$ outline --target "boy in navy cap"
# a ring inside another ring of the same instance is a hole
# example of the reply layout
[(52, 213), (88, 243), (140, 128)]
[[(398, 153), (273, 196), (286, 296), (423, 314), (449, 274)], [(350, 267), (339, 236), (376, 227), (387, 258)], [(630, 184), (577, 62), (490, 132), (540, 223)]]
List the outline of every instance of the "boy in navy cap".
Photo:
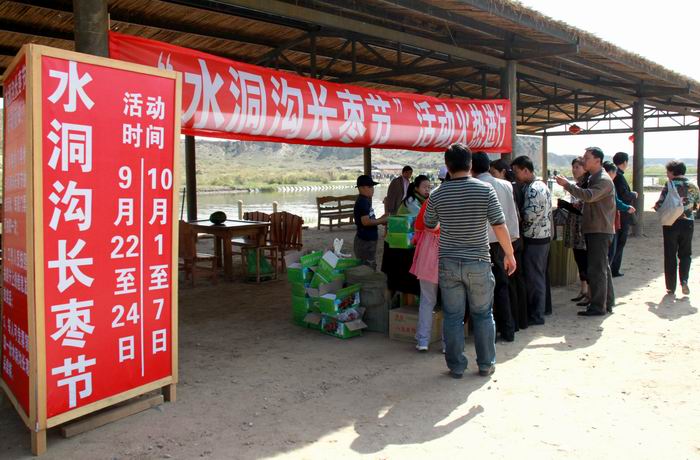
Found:
[(359, 175), (356, 184), (359, 194), (354, 206), (354, 219), (357, 229), (356, 235), (354, 239), (354, 256), (362, 261), (362, 263), (376, 270), (376, 252), (378, 237), (378, 226), (387, 223), (387, 214), (377, 219), (372, 206), (372, 199), (374, 192), (374, 186), (378, 184), (368, 175)]

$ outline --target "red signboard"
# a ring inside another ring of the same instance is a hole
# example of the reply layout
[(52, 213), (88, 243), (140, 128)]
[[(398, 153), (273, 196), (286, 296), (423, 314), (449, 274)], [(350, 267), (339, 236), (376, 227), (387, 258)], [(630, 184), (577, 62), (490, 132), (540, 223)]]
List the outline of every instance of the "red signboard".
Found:
[(30, 413), (29, 402), (30, 385), (29, 332), (27, 267), (28, 268), (26, 227), (27, 215), (27, 171), (28, 165), (27, 156), (32, 154), (27, 151), (27, 73), (26, 58), (21, 58), (4, 82), (4, 113), (3, 230), (2, 235), (3, 259), (2, 342), (1, 360), (2, 366), (2, 379), (14, 396), (26, 415)]
[(173, 344), (171, 317), (173, 278), (178, 276), (173, 262), (173, 202), (176, 99), (176, 80), (60, 58), (41, 56), (42, 157), (43, 213), (39, 224), (43, 230), (43, 256), (47, 414), (49, 418), (163, 378), (171, 375)]
[(117, 59), (183, 72), (182, 131), (187, 134), (237, 139), (348, 147), (366, 146), (427, 151), (444, 151), (451, 143), (462, 142), (477, 150), (493, 153), (511, 152), (510, 102), (506, 100), (482, 100), (442, 99), (414, 94), (390, 92), (355, 86), (337, 84), (238, 62), (152, 40), (110, 32), (110, 57)]

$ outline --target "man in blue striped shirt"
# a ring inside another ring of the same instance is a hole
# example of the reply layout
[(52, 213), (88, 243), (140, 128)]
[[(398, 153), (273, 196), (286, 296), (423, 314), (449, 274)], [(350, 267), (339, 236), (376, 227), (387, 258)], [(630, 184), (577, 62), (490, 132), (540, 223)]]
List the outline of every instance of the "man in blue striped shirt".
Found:
[(483, 376), (491, 375), (495, 369), (495, 329), (492, 311), (493, 296), (495, 281), (492, 273), (489, 249), (488, 227), (491, 226), (505, 253), (504, 266), (509, 275), (515, 271), (516, 263), (504, 215), (495, 191), (491, 185), (470, 177), (471, 152), (465, 144), (452, 144), (445, 153), (445, 163), (451, 178), (430, 196), (424, 218), (427, 227), (434, 228), (440, 223), (439, 266), (439, 283), (441, 291), (444, 320), (443, 329), (446, 362), (452, 377), (461, 378), (467, 366), (467, 360), (464, 354), (464, 334), (463, 321), (467, 297), (474, 328), (475, 344), (479, 374)]

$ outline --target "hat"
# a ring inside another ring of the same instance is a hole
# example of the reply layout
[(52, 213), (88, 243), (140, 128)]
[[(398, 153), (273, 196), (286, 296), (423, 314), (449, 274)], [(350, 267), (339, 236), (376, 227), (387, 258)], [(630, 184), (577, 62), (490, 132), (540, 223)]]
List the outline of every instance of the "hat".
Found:
[(447, 167), (443, 165), (443, 166), (440, 167), (438, 171), (438, 179), (442, 180), (446, 179), (448, 172), (448, 171)]
[(356, 187), (367, 186), (374, 186), (380, 183), (374, 181), (369, 175), (361, 175), (357, 177)]

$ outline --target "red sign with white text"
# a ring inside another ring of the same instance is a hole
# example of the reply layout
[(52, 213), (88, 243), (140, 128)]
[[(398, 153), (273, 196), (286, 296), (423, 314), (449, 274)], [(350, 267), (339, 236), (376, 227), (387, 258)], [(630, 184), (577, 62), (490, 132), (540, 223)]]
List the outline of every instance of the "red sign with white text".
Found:
[(41, 66), (43, 222), (44, 274), (46, 351), (47, 414), (48, 418), (172, 375), (171, 289), (176, 268), (172, 266), (173, 182), (176, 81), (168, 78), (51, 57), (42, 56)]
[(498, 153), (511, 152), (510, 104), (509, 100), (481, 100), (443, 99), (407, 93), (390, 92), (356, 86), (337, 84), (238, 62), (153, 40), (110, 32), (109, 43), (111, 58), (183, 72), (182, 132), (186, 134), (238, 139), (348, 147), (371, 147), (431, 151), (444, 151), (451, 143), (462, 142), (474, 150)]
[(4, 147), (3, 228), (2, 240), (3, 252), (3, 272), (2, 331), (2, 348), (0, 361), (2, 365), (2, 378), (26, 414), (29, 415), (29, 374), (30, 370), (28, 321), (26, 220), (27, 212), (27, 179), (28, 155), (32, 154), (26, 151), (27, 135), (27, 122), (26, 91), (27, 82), (26, 59), (22, 57), (4, 83)]

